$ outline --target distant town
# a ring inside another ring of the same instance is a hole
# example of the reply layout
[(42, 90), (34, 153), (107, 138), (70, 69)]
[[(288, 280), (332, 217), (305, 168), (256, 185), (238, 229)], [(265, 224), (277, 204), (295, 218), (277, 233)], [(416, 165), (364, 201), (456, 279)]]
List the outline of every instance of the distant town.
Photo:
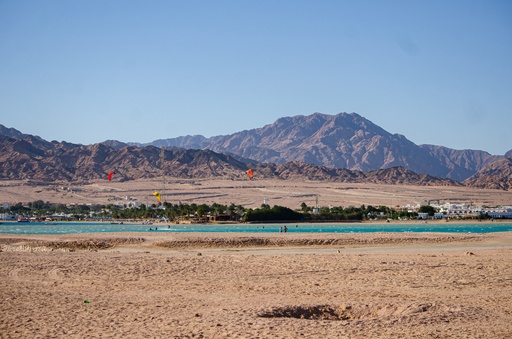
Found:
[(411, 220), (432, 220), (436, 219), (457, 220), (512, 219), (512, 206), (503, 206), (493, 207), (433, 201), (426, 205), (409, 205), (393, 208), (382, 206), (363, 205), (359, 207), (350, 206), (346, 207), (336, 206), (309, 206), (304, 202), (296, 210), (276, 205), (271, 207), (265, 199), (260, 208), (246, 208), (240, 205), (202, 204), (163, 203), (146, 205), (136, 201), (120, 201), (107, 205), (81, 204), (56, 204), (39, 200), (25, 204), (19, 203), (13, 205), (3, 204), (0, 208), (0, 219), (4, 221), (33, 222), (82, 221), (144, 221), (174, 223), (254, 222), (270, 222), (289, 221), (320, 222), (372, 221)]

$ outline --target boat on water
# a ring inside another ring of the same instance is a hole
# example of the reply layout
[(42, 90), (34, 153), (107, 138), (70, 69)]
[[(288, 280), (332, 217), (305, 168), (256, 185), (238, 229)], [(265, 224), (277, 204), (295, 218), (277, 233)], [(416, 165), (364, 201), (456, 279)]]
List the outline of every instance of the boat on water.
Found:
[(17, 221), (20, 222), (30, 222), (30, 218), (26, 217), (18, 216)]

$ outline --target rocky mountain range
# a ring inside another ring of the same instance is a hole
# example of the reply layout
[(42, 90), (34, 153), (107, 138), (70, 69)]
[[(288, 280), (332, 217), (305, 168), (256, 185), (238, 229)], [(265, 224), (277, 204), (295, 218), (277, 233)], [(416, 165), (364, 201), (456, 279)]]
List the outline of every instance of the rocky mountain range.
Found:
[(168, 149), (151, 146), (142, 147), (128, 146), (116, 149), (101, 143), (90, 145), (83, 145), (42, 141), (31, 136), (23, 136), (20, 140), (0, 135), (0, 179), (28, 179), (40, 181), (72, 181), (85, 182), (96, 179), (106, 179), (107, 173), (116, 171), (115, 180), (121, 181), (160, 177), (189, 178), (210, 178), (219, 177), (237, 180), (248, 180), (246, 170), (251, 167), (256, 175), (253, 180), (264, 179), (286, 179), (362, 183), (366, 182), (394, 184), (429, 185), (462, 185), (456, 181), (417, 174), (404, 168), (398, 167), (364, 173), (356, 170), (336, 169), (293, 161), (279, 165), (260, 163), (249, 164), (238, 160), (230, 156), (207, 150), (187, 150), (179, 148)]
[(292, 160), (332, 168), (342, 168), (364, 172), (400, 166), (416, 172), (459, 181), (463, 181), (476, 173), (484, 167), (504, 157), (477, 150), (456, 150), (440, 146), (415, 144), (402, 135), (390, 133), (355, 113), (342, 113), (335, 115), (316, 113), (308, 116), (285, 117), (261, 128), (243, 131), (229, 135), (217, 136), (206, 138), (200, 135), (156, 140), (148, 144), (139, 144), (139, 146), (151, 145), (159, 147), (178, 147), (188, 149), (209, 149), (219, 153), (230, 154), (265, 163), (283, 164)]
[(316, 113), (312, 115), (283, 118), (270, 125), (229, 135), (206, 138), (202, 136), (188, 136), (171, 139), (156, 140), (150, 144), (129, 144), (113, 140), (91, 145), (82, 145), (54, 141), (50, 142), (0, 125), (0, 179), (22, 179), (83, 181), (105, 178), (109, 171), (117, 171), (116, 180), (128, 180), (164, 176), (182, 178), (202, 178), (219, 177), (247, 180), (245, 170), (252, 168), (256, 174), (255, 179), (264, 178), (350, 182), (366, 182), (392, 184), (433, 185), (463, 185), (486, 188), (509, 189), (512, 183), (512, 149), (504, 156), (495, 156), (483, 151), (471, 150), (455, 150), (440, 146), (426, 145), (416, 145), (401, 135), (391, 134), (355, 113), (341, 113), (334, 116)]

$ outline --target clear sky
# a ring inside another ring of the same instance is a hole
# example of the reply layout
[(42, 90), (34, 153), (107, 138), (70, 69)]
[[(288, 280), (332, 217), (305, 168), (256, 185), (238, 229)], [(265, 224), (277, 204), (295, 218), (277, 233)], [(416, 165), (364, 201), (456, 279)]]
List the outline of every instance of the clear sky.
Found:
[(178, 1), (70, 1), (0, 0), (0, 124), (46, 139), (88, 144), (114, 139), (121, 141), (144, 142), (186, 135), (222, 135), (265, 126), (284, 116), (307, 115), (317, 112), (331, 114), (356, 112), (389, 132), (402, 134), (415, 143), (440, 145), (458, 149), (475, 149), (501, 155), (512, 148), (512, 0), (397, 0), (344, 0)]

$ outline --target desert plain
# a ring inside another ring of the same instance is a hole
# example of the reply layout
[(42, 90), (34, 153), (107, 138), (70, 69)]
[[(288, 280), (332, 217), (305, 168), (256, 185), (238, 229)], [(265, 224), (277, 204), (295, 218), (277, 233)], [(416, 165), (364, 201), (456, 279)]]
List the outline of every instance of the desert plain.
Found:
[(228, 205), (232, 203), (249, 208), (260, 207), (265, 200), (272, 206), (277, 205), (298, 209), (303, 201), (309, 206), (343, 206), (341, 207), (368, 205), (378, 206), (382, 205), (391, 207), (422, 204), (426, 204), (430, 201), (485, 206), (501, 206), (512, 205), (512, 191), (473, 188), (460, 186), (422, 186), (327, 182), (323, 181), (302, 181), (257, 179), (251, 180), (159, 178), (155, 179), (124, 181), (113, 181), (102, 180), (83, 182), (43, 182), (31, 180), (0, 180), (0, 203), (26, 203), (38, 200), (48, 201), (53, 203), (96, 204), (125, 203), (132, 201), (147, 204), (157, 203), (152, 193), (156, 191), (161, 193), (163, 201), (175, 204), (182, 203), (211, 204), (216, 203)]

